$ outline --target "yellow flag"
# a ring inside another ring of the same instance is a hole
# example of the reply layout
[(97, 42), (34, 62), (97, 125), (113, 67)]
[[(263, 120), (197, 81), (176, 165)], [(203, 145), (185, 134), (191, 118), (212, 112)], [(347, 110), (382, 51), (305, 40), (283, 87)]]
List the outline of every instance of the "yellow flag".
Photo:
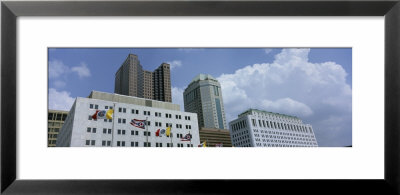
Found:
[(206, 141), (203, 142), (203, 147), (206, 147)]
[(108, 119), (112, 119), (113, 111), (113, 109), (109, 109), (106, 113), (106, 118)]
[(166, 134), (166, 136), (170, 136), (171, 131), (171, 127), (167, 127)]

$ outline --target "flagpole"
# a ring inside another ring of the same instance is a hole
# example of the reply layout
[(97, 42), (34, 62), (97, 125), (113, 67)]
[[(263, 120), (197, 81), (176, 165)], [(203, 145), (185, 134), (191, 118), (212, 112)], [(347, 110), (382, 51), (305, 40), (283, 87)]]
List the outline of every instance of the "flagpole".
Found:
[(171, 147), (173, 147), (172, 142), (172, 134), (171, 133), (172, 127), (171, 126), (170, 131), (169, 135), (170, 133), (169, 137), (170, 135)]
[(148, 142), (148, 137), (149, 131), (148, 133), (147, 123), (148, 117), (146, 117), (145, 125), (146, 127), (146, 133), (147, 131), (146, 136), (146, 138), (147, 148), (149, 143)]
[(112, 133), (111, 131), (112, 134), (111, 147), (113, 147), (113, 145), (114, 141), (113, 143), (114, 137), (114, 128), (115, 116), (114, 118), (115, 112), (115, 102), (114, 105), (113, 110), (112, 125)]

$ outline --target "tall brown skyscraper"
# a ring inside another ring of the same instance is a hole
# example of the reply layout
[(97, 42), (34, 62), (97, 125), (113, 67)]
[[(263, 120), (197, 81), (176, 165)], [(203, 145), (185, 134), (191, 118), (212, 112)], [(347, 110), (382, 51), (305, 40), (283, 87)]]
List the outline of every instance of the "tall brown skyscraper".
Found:
[(133, 54), (129, 54), (128, 56), (116, 73), (115, 76), (115, 88), (114, 92), (118, 94), (126, 95), (156, 100), (167, 102), (172, 102), (171, 90), (170, 73), (170, 65), (166, 63), (162, 63), (154, 72), (143, 70), (137, 55)]

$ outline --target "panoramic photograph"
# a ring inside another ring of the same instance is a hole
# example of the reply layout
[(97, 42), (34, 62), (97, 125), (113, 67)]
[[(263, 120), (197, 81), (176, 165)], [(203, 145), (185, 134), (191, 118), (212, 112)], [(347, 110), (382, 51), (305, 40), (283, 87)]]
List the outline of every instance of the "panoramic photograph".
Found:
[(346, 48), (48, 48), (48, 147), (287, 147), (352, 147), (352, 48)]

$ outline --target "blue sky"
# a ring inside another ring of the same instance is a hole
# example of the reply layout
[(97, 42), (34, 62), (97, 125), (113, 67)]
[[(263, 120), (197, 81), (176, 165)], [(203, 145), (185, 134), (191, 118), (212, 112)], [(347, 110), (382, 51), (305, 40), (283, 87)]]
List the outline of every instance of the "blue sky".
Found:
[(210, 74), (221, 82), (227, 121), (231, 121), (239, 114), (250, 107), (275, 112), (297, 116), (313, 126), (318, 141), (320, 146), (339, 146), (352, 145), (352, 129), (351, 110), (352, 70), (352, 52), (351, 48), (243, 48), (103, 48), (51, 48), (48, 55), (49, 65), (49, 109), (55, 109), (68, 110), (76, 97), (87, 97), (91, 90), (114, 92), (114, 77), (115, 73), (130, 52), (137, 55), (144, 69), (152, 71), (164, 62), (171, 63), (171, 76), (173, 103), (180, 104), (183, 111), (183, 91), (193, 78), (200, 73)]

